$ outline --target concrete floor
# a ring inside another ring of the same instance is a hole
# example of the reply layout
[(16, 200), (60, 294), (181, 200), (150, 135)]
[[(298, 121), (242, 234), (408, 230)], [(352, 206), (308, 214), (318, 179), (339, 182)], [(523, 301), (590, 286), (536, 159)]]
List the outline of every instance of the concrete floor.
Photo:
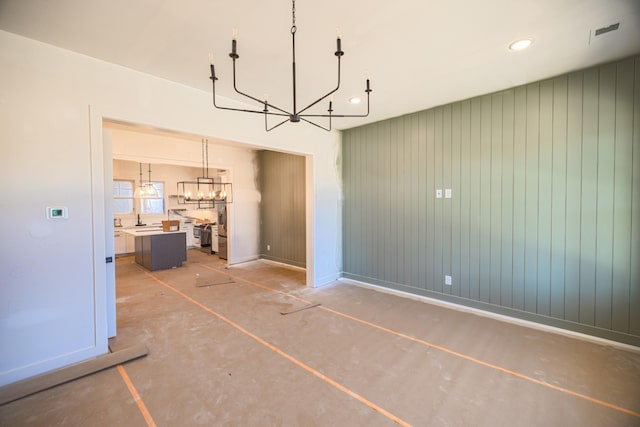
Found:
[[(118, 336), (111, 344), (118, 349), (142, 341), (149, 349), (148, 356), (0, 406), (0, 426), (350, 426), (600, 426), (640, 426), (640, 353), (555, 334), (340, 282), (318, 289), (305, 288), (303, 272), (255, 261), (226, 269), (219, 258), (191, 250), (182, 268), (148, 273), (127, 257), (117, 259)], [(310, 302), (322, 305), (285, 315), (279, 313), (303, 307)]]

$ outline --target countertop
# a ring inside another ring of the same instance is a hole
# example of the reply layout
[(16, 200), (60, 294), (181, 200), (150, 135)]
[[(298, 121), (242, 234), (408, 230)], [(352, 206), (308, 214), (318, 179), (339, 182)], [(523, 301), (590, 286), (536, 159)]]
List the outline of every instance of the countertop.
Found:
[(143, 236), (158, 235), (171, 234), (182, 233), (186, 233), (186, 230), (170, 231), (166, 232), (162, 231), (162, 227), (146, 227), (142, 228), (135, 228), (137, 229), (127, 228), (123, 229), (122, 231), (128, 234), (135, 236)]

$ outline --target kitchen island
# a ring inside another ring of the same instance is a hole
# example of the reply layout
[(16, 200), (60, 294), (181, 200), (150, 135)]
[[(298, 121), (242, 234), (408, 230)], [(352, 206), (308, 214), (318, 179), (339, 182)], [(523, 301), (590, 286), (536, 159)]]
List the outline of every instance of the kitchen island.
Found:
[(180, 267), (186, 259), (186, 231), (179, 231), (165, 232), (160, 229), (128, 229), (123, 231), (135, 237), (135, 262), (151, 271)]

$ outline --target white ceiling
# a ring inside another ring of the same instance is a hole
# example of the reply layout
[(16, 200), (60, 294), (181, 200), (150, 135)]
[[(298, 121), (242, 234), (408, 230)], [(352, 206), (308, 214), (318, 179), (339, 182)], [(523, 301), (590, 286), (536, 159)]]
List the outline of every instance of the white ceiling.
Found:
[[(343, 50), (341, 91), (334, 95), (334, 113), (361, 113), (365, 107), (348, 105), (347, 98), (364, 93), (364, 78), (370, 77), (373, 91), (371, 113), (367, 119), (334, 119), (334, 127), (344, 129), (523, 84), (624, 57), (640, 52), (640, 0), (450, 0), (442, 1), (408, 0), (395, 2), (378, 0), (298, 0), (296, 4), (298, 92), (298, 107), (313, 101), (335, 86), (336, 74), (335, 44), (336, 28), (340, 29)], [(173, 0), (0, 0), (0, 29), (18, 34), (210, 92), (208, 53), (213, 52), (218, 76), (217, 92), (233, 99), (242, 99), (233, 93), (230, 52), (232, 29), (238, 29), (238, 87), (244, 91), (287, 109), (291, 109), (291, 2), (287, 0), (189, 0), (181, 2)], [(526, 37), (533, 38), (534, 44), (524, 52), (511, 52), (506, 47), (511, 41)], [(593, 30), (620, 22), (619, 30), (593, 38)], [(262, 120), (259, 116), (247, 115), (247, 120)]]

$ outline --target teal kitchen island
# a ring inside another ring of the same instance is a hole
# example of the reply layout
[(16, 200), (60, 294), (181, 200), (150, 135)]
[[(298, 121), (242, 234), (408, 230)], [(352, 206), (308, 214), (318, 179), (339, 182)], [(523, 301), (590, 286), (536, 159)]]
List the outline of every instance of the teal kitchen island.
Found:
[(147, 230), (133, 229), (123, 231), (135, 236), (135, 262), (151, 271), (180, 267), (186, 259), (186, 231), (173, 231), (165, 232), (161, 230)]

